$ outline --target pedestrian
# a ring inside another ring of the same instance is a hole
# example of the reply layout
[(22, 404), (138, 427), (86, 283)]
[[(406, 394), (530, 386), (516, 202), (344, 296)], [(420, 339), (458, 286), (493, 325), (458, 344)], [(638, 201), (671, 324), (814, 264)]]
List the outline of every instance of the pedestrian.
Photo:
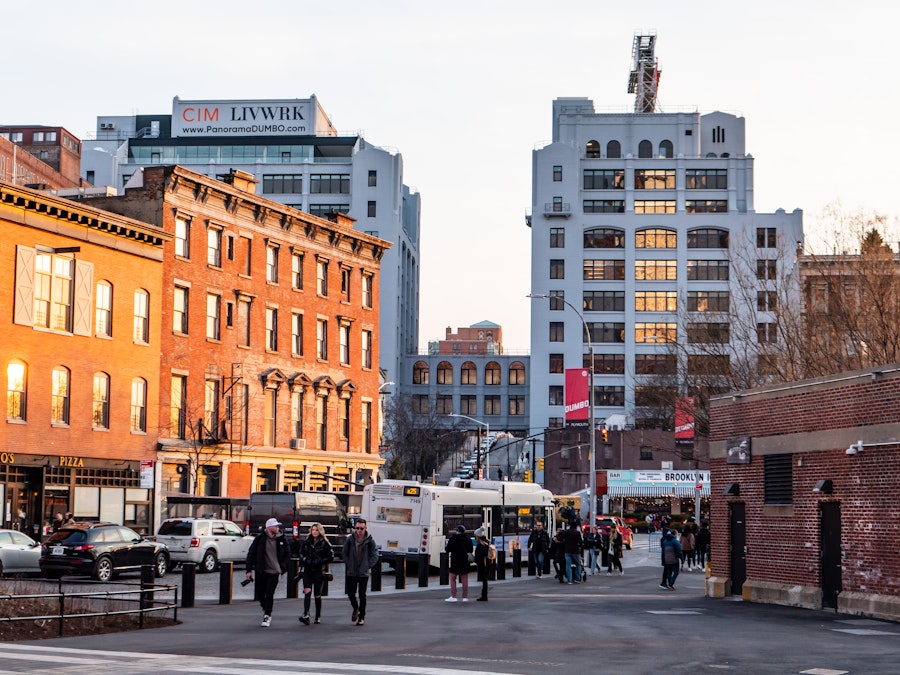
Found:
[(551, 554), (555, 570), (555, 575), (560, 583), (566, 583), (565, 566), (565, 531), (561, 529), (556, 531), (551, 544)]
[(290, 557), (290, 550), (284, 535), (280, 530), (281, 523), (275, 518), (269, 518), (265, 524), (264, 530), (255, 537), (249, 548), (246, 561), (246, 579), (253, 579), (255, 570), (255, 595), (259, 600), (263, 613), (262, 627), (270, 627), (273, 609), (275, 590), (278, 584), (279, 576), (287, 571)]
[(574, 583), (581, 583), (583, 571), (582, 563), (583, 539), (580, 526), (577, 522), (574, 524), (570, 524), (569, 529), (566, 530), (564, 540), (566, 583), (573, 584), (573, 565), (576, 569)]
[(534, 528), (529, 536), (527, 546), (533, 557), (536, 568), (537, 578), (542, 578), (544, 568), (545, 554), (549, 553), (551, 545), (549, 534), (544, 530), (542, 520), (537, 520)]
[(360, 626), (365, 625), (366, 607), (366, 593), (369, 575), (371, 570), (379, 561), (378, 550), (374, 540), (367, 530), (367, 521), (360, 517), (356, 522), (353, 535), (346, 540), (342, 550), (345, 569), (345, 591), (350, 601), (352, 608), (351, 621)]
[(66, 527), (75, 525), (76, 522), (71, 512), (67, 512), (65, 515), (65, 519), (62, 525)]
[(309, 535), (302, 545), (300, 551), (300, 561), (303, 566), (303, 573), (304, 611), (299, 620), (306, 625), (310, 624), (310, 612), (311, 596), (314, 596), (315, 604), (315, 614), (314, 623), (319, 625), (322, 608), (322, 589), (328, 564), (333, 560), (333, 549), (324, 532), (322, 526), (318, 523), (314, 523), (310, 526)]
[(599, 557), (600, 545), (600, 537), (597, 526), (593, 526), (585, 537), (584, 542), (586, 562), (585, 565), (588, 575), (593, 575), (596, 564)]
[(456, 532), (446, 542), (445, 549), (449, 554), (449, 573), (451, 596), (444, 601), (457, 603), (457, 577), (460, 581), (462, 589), (462, 602), (468, 602), (468, 573), (470, 564), (469, 555), (474, 553), (471, 539), (466, 535), (464, 525), (460, 524), (456, 527)]
[(482, 584), (481, 594), (476, 601), (488, 601), (488, 582), (490, 574), (490, 569), (494, 562), (490, 558), (491, 542), (487, 539), (484, 527), (482, 526), (475, 531), (475, 544), (474, 555), (477, 572), (477, 578)]
[(711, 535), (708, 521), (703, 521), (698, 532), (696, 533), (694, 545), (695, 547), (695, 558), (703, 570), (709, 559), (709, 549), (711, 541)]
[(675, 591), (674, 584), (679, 573), (682, 556), (681, 548), (673, 530), (667, 530), (663, 536), (661, 543), (661, 562), (663, 570), (660, 588)]
[(615, 524), (610, 526), (609, 535), (608, 563), (607, 570), (607, 576), (611, 575), (613, 568), (617, 568), (621, 575), (625, 575), (620, 560), (622, 552), (622, 536)]
[(64, 520), (62, 512), (56, 512), (53, 522), (51, 526), (53, 532), (57, 531), (63, 526)]
[(687, 571), (691, 573), (694, 560), (694, 537), (691, 524), (686, 522), (683, 526), (679, 541), (682, 552), (682, 561), (681, 568), (684, 569), (684, 561), (687, 561)]

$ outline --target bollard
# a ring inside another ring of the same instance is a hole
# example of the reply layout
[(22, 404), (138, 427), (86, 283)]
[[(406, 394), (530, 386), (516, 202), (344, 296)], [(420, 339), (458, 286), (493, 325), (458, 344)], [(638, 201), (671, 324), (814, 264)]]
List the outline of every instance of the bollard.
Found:
[(445, 552), (441, 552), (440, 555), (439, 580), (439, 585), (449, 585), (449, 553)]
[[(141, 565), (141, 588), (152, 588), (154, 583), (155, 577), (154, 573), (155, 569), (153, 565)], [(141, 593), (140, 602), (140, 606), (141, 610), (152, 607), (154, 603), (154, 592), (150, 590)], [(139, 626), (143, 627), (144, 616), (145, 612), (141, 611), (139, 618)]]
[(299, 558), (290, 557), (287, 575), (287, 586), (286, 597), (289, 599), (295, 599), (299, 597), (298, 588), (302, 578)]
[(522, 576), (522, 570), (521, 549), (517, 548), (513, 550), (512, 561), (512, 575), (514, 579)]
[(418, 587), (428, 587), (429, 581), (429, 565), (430, 557), (428, 553), (419, 553), (417, 562), (418, 566)]
[(395, 559), (395, 589), (400, 590), (405, 589), (406, 581), (406, 553), (397, 553)]
[(380, 592), (382, 589), (382, 557), (379, 552), (377, 561), (371, 572), (371, 592)]
[(231, 604), (233, 596), (233, 562), (219, 562), (219, 604)]
[(505, 580), (506, 576), (506, 552), (503, 550), (497, 550), (496, 573), (496, 580)]
[(195, 600), (196, 578), (196, 563), (182, 563), (182, 599), (181, 606), (184, 608), (194, 607)]
[(529, 550), (528, 553), (528, 565), (527, 576), (533, 576), (537, 573), (536, 556), (533, 551)]

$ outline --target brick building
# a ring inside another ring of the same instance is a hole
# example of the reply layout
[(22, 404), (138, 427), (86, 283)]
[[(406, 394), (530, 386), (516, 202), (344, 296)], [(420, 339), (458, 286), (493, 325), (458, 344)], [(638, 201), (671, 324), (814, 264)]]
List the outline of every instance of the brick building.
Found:
[(53, 127), (34, 125), (15, 125), (11, 126), (0, 126), (0, 137), (17, 145), (61, 175), (68, 184), (61, 187), (79, 186), (81, 182), (80, 177), (80, 169), (82, 145), (77, 137), (62, 127)]
[(16, 143), (10, 140), (0, 131), (0, 181), (16, 185), (27, 186), (45, 185), (55, 189), (80, 187), (85, 184), (75, 173), (75, 177), (63, 175), (42, 160), (23, 149)]
[(167, 235), (153, 226), (26, 188), (0, 183), (0, 357), (6, 374), (7, 424), (0, 426), (0, 498), (2, 527), (20, 527), (35, 536), (57, 511), (72, 511), (78, 519), (111, 520), (147, 532), (153, 494), (151, 486), (141, 484), (140, 461), (156, 457), (154, 421), (157, 416), (162, 255)]
[(390, 243), (353, 229), (353, 220), (338, 214), (335, 222), (301, 212), (255, 194), (255, 179), (237, 170), (217, 181), (178, 166), (145, 167), (139, 187), (129, 187), (124, 196), (91, 200), (102, 207), (153, 223), (170, 234), (163, 265), (162, 346), (158, 423), (160, 492), (244, 496), (255, 490), (348, 490), (352, 482), (370, 480), (381, 463), (377, 448), (379, 263)]
[(834, 608), (839, 612), (899, 620), (900, 616), (900, 559), (896, 552), (900, 526), (897, 519), (900, 478), (900, 364), (896, 364), (730, 394), (712, 399), (710, 414), (712, 573), (707, 590), (715, 597), (742, 593), (744, 600), (816, 608)]

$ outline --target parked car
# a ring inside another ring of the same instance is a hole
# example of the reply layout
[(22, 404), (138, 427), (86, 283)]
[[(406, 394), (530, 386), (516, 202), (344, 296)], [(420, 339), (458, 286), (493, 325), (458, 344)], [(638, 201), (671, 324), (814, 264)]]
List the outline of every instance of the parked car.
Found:
[(601, 515), (596, 517), (597, 525), (600, 531), (610, 527), (614, 523), (618, 530), (622, 536), (622, 542), (626, 549), (631, 550), (633, 541), (633, 530), (617, 516), (607, 515)]
[(40, 544), (22, 532), (14, 530), (0, 529), (0, 575), (16, 573), (40, 573), (39, 561), (41, 553)]
[(144, 565), (153, 565), (155, 577), (163, 577), (170, 567), (170, 554), (165, 544), (146, 539), (127, 527), (111, 523), (81, 523), (61, 528), (52, 534), (42, 546), (39, 564), (44, 575), (51, 578), (58, 578), (64, 574), (89, 575), (100, 581), (108, 581), (120, 572), (137, 571)]
[(172, 564), (182, 564), (188, 562), (197, 563), (199, 573), (215, 572), (220, 562), (232, 562), (245, 563), (249, 547), (253, 540), (253, 536), (245, 536), (242, 530), (230, 520), (199, 518), (172, 518), (162, 522), (154, 539), (158, 542), (165, 544), (169, 551)]

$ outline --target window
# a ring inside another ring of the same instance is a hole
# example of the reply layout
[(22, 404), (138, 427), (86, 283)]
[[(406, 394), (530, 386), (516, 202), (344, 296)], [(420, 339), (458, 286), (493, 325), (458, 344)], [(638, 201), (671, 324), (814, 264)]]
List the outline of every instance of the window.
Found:
[(564, 405), (564, 386), (552, 385), (548, 387), (548, 405)]
[(677, 248), (677, 236), (675, 231), (660, 228), (637, 231), (635, 235), (635, 247), (641, 249), (672, 249)]
[(551, 353), (549, 356), (549, 373), (554, 374), (564, 374), (564, 355), (560, 353)]
[(299, 356), (303, 354), (303, 313), (292, 313), (291, 322), (291, 345), (292, 355)]
[(500, 365), (496, 362), (489, 362), (485, 368), (485, 385), (501, 385), (501, 370)]
[(453, 371), (451, 366), (448, 362), (444, 361), (438, 364), (437, 369), (437, 384), (442, 385), (448, 385), (453, 384)]
[[(453, 413), (453, 399), (452, 395), (440, 394), (436, 398), (436, 413), (442, 415), (448, 415)], [(425, 403), (426, 409), (422, 412), (428, 412), (427, 406), (428, 402), (428, 397), (426, 394), (423, 398), (425, 399)]]
[(318, 259), (316, 268), (317, 270), (317, 293), (322, 296), (328, 296), (328, 268), (329, 262), (324, 259)]
[(145, 380), (141, 378), (135, 378), (132, 380), (131, 413), (130, 418), (132, 432), (146, 432), (147, 426), (146, 414), (147, 398), (147, 384)]
[(558, 213), (565, 211), (568, 212), (568, 205), (565, 205), (565, 210), (562, 196), (553, 196), (552, 201), (552, 211)]
[(730, 325), (727, 323), (689, 323), (687, 331), (688, 342), (694, 344), (701, 344), (705, 343), (716, 344), (727, 344), (730, 340)]
[(583, 247), (586, 249), (590, 248), (601, 249), (625, 249), (625, 240), (624, 231), (610, 228), (592, 228), (585, 231), (583, 237)]
[[(277, 415), (277, 390), (273, 388), (265, 388), (264, 393), (263, 426), (263, 445), (273, 447), (276, 445)], [(322, 398), (323, 404), (323, 427), (324, 425), (324, 398)], [(325, 439), (323, 437), (322, 442), (322, 449), (324, 449), (324, 443)]]
[(642, 445), (640, 448), (640, 455), (639, 460), (653, 460), (652, 446), (646, 446)]
[(776, 248), (776, 228), (757, 228), (756, 232), (757, 248)]
[(34, 325), (57, 331), (72, 332), (72, 322), (74, 259), (38, 252), (35, 256), (34, 299)]
[(625, 339), (624, 334), (624, 330), (625, 324), (620, 322), (597, 322), (593, 323), (588, 323), (588, 329), (593, 343), (624, 343)]
[(374, 278), (372, 274), (364, 273), (361, 275), (362, 289), (362, 307), (370, 309), (373, 307), (373, 290)]
[(139, 289), (134, 293), (134, 317), (133, 338), (136, 343), (149, 344), (149, 295), (145, 290)]
[(625, 260), (583, 260), (583, 280), (624, 280), (625, 276)]
[(302, 175), (298, 174), (263, 174), (262, 190), (263, 194), (302, 194)]
[(238, 301), (238, 325), (239, 345), (245, 347), (249, 347), (251, 343), (251, 323), (250, 318), (251, 300), (241, 297)]
[(372, 348), (373, 332), (369, 330), (361, 330), (361, 357), (362, 361), (361, 366), (366, 369), (372, 369)]
[(278, 350), (278, 309), (274, 307), (266, 307), (265, 342), (267, 350), (274, 352)]
[(583, 200), (583, 213), (624, 213), (624, 200)]
[(175, 224), (175, 255), (188, 259), (190, 258), (190, 229), (191, 225), (189, 220), (180, 217), (176, 217)]
[(520, 362), (513, 362), (509, 367), (509, 385), (522, 385), (526, 384), (526, 374), (524, 364)]
[(653, 158), (653, 144), (648, 140), (643, 140), (639, 142), (638, 151), (638, 158)]
[(460, 383), (463, 385), (477, 385), (477, 370), (474, 363), (470, 362), (466, 362), (461, 366), (460, 377)]
[(730, 307), (730, 293), (727, 291), (689, 291), (687, 300), (688, 304), (687, 308), (689, 312), (728, 312)]
[(377, 213), (376, 201), (370, 199), (367, 203), (367, 217), (372, 218), (376, 217)]
[(635, 405), (641, 407), (666, 408), (672, 409), (674, 406), (674, 402), (677, 397), (677, 388), (652, 384), (650, 385), (635, 386)]
[(640, 343), (653, 343), (658, 344), (676, 341), (677, 331), (676, 323), (670, 322), (635, 322), (635, 342)]
[(291, 408), (292, 438), (303, 439), (303, 411), (304, 391), (303, 387), (298, 387), (291, 392)]
[(607, 143), (607, 151), (606, 156), (610, 159), (614, 159), (621, 158), (621, 145), (619, 141), (615, 140), (612, 140)]
[(368, 170), (368, 187), (377, 187), (377, 170)]
[(711, 129), (712, 135), (712, 141), (715, 143), (725, 143), (725, 129), (719, 126), (717, 126)]
[(792, 454), (786, 454), (764, 455), (764, 505), (789, 505), (793, 503), (792, 480), (792, 471), (793, 465)]
[(221, 254), (222, 232), (220, 229), (212, 228), (208, 230), (207, 238), (208, 240), (208, 265), (216, 267), (221, 267), (222, 261)]
[(101, 281), (96, 284), (95, 307), (95, 334), (98, 336), (111, 337), (112, 331), (112, 287), (110, 283), (106, 281)]
[(595, 140), (589, 140), (586, 145), (586, 151), (585, 155), (587, 159), (594, 158), (600, 158), (601, 156), (599, 143)]
[(549, 342), (565, 342), (564, 333), (564, 322), (550, 322), (549, 327)]
[(553, 182), (562, 182), (562, 175), (563, 171), (561, 165), (553, 165)]
[(343, 302), (350, 302), (351, 276), (351, 271), (349, 267), (340, 266), (341, 284), (341, 294)]
[(777, 323), (767, 322), (757, 323), (757, 334), (758, 342), (772, 344), (777, 342)]
[(478, 413), (477, 406), (477, 397), (473, 395), (462, 395), (460, 398), (460, 413), (467, 415), (475, 415)]
[(187, 411), (186, 407), (187, 395), (187, 377), (183, 375), (172, 375), (170, 382), (170, 436), (175, 438), (184, 439), (186, 436), (186, 431)]
[(278, 283), (278, 260), (279, 246), (270, 244), (266, 248), (266, 280), (270, 283)]
[(565, 248), (565, 228), (550, 228), (550, 241), (549, 248)]
[(687, 359), (687, 370), (688, 374), (713, 376), (724, 375), (728, 375), (730, 371), (730, 360), (728, 355), (708, 354), (690, 354)]
[(301, 252), (293, 252), (291, 255), (291, 275), (292, 287), (296, 290), (303, 290), (303, 272), (304, 254)]
[(674, 291), (637, 291), (635, 294), (635, 310), (639, 312), (673, 312), (677, 311), (677, 293)]
[(348, 213), (350, 209), (350, 204), (310, 204), (308, 210), (309, 213), (316, 216), (324, 218), (337, 213)]
[(22, 361), (16, 360), (11, 360), (7, 367), (7, 419), (11, 420), (26, 421), (26, 366)]
[(776, 279), (777, 264), (777, 260), (759, 259), (757, 261), (757, 279), (766, 280), (772, 280)]
[(727, 200), (686, 200), (685, 205), (685, 209), (687, 213), (728, 213)]
[(339, 325), (339, 359), (341, 364), (346, 365), (350, 363), (350, 325)]
[(777, 308), (777, 292), (773, 291), (757, 291), (757, 311), (775, 311)]
[(175, 286), (173, 294), (173, 324), (172, 328), (175, 333), (188, 335), (188, 312), (189, 290), (187, 287)]
[(338, 409), (338, 426), (341, 439), (348, 440), (350, 436), (350, 415), (351, 401), (349, 397), (341, 397)]
[(711, 228), (702, 228), (689, 231), (687, 237), (687, 245), (689, 249), (706, 248), (727, 249), (729, 245), (729, 234), (727, 230)]
[(498, 395), (486, 395), (484, 398), (484, 415), (498, 415), (502, 414), (501, 401), (501, 397)]
[(635, 260), (635, 279), (640, 281), (649, 280), (663, 281), (664, 280), (673, 281), (677, 279), (677, 264), (675, 260)]
[[(598, 354), (594, 353), (594, 370), (595, 374), (624, 374), (625, 370), (624, 365), (624, 355), (620, 354)], [(583, 367), (590, 368), (590, 355), (583, 355)]]
[(328, 356), (328, 342), (327, 319), (317, 319), (317, 333), (316, 337), (317, 343), (316, 355), (319, 360), (327, 360)]
[(564, 297), (565, 298), (564, 290), (552, 290), (548, 293), (549, 297), (549, 307), (550, 311), (563, 311), (565, 307)]
[(508, 399), (508, 414), (512, 416), (520, 416), (525, 415), (525, 397), (521, 395), (510, 395)]
[(687, 169), (685, 173), (686, 183), (686, 189), (727, 189), (727, 170), (723, 169), (705, 170)]
[(676, 211), (676, 202), (673, 200), (635, 200), (634, 205), (634, 212), (637, 214), (674, 214)]
[(550, 279), (565, 279), (565, 261), (562, 259), (550, 259)]
[(198, 431), (202, 434), (198, 439), (213, 438), (217, 437), (219, 421), (219, 402), (220, 382), (216, 379), (209, 379), (205, 381), (204, 396), (204, 419), (203, 421), (204, 429)]
[(349, 174), (312, 174), (310, 177), (310, 194), (350, 194), (350, 179)]
[(624, 170), (619, 169), (615, 170), (583, 170), (583, 190), (593, 190), (624, 189), (625, 185), (624, 176)]
[(595, 386), (593, 389), (593, 406), (621, 407), (625, 405), (625, 395), (623, 386)]
[(233, 261), (235, 257), (235, 237), (231, 235), (226, 235), (225, 242), (226, 256), (228, 261)]
[(207, 294), (206, 313), (206, 338), (214, 340), (221, 340), (221, 296), (214, 294)]
[(662, 140), (659, 145), (659, 158), (672, 158), (674, 150), (672, 142), (668, 140)]
[(583, 291), (583, 311), (624, 311), (625, 307), (624, 298), (625, 296), (624, 291)]
[(95, 178), (95, 171), (91, 170), (87, 170), (85, 174), (85, 180), (89, 183), (93, 185), (96, 179)]
[[(430, 409), (429, 404), (429, 396), (426, 394), (418, 394), (412, 396), (412, 409), (414, 414), (428, 414)], [(438, 399), (439, 403), (442, 398), (450, 398), (452, 403), (452, 397), (446, 396), (448, 397), (439, 396)], [(451, 406), (450, 412), (452, 412), (452, 404)]]
[(729, 262), (726, 260), (689, 260), (687, 263), (687, 277), (689, 281), (704, 280), (715, 280), (724, 281), (729, 279)]
[(635, 190), (645, 189), (649, 190), (662, 189), (675, 189), (675, 169), (638, 169), (634, 171)]
[(94, 374), (93, 379), (92, 422), (93, 429), (109, 429), (109, 396), (110, 392), (109, 377), (106, 373), (100, 372)]
[(426, 363), (419, 361), (414, 364), (413, 371), (413, 384), (426, 385), (429, 383), (429, 369)]
[(677, 361), (675, 354), (635, 354), (635, 375), (676, 375)]

